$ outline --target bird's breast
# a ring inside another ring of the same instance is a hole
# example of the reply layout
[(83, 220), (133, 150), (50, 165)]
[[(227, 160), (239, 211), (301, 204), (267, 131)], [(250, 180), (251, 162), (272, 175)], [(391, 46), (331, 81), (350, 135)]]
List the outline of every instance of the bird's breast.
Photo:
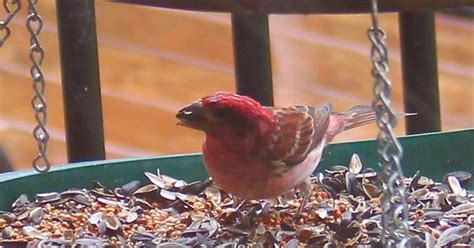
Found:
[(321, 155), (323, 146), (319, 147), (311, 152), (303, 162), (290, 168), (290, 169), (282, 173), (276, 173), (271, 165), (271, 161), (266, 160), (254, 153), (244, 154), (239, 154), (229, 151), (223, 146), (219, 146), (210, 142), (205, 142), (203, 146), (203, 157), (206, 169), (209, 174), (220, 188), (242, 198), (249, 199), (262, 199), (275, 197), (288, 191), (305, 182), (314, 170), (319, 162)]

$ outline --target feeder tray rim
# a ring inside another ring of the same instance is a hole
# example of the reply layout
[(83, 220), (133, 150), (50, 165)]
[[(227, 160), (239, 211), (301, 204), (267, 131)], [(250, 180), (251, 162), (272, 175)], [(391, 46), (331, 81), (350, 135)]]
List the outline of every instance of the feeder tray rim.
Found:
[[(155, 7), (192, 11), (215, 12), (241, 14), (351, 14), (370, 13), (372, 9), (370, 4), (370, 0), (111, 0), (111, 2), (126, 3)], [(455, 1), (447, 0), (435, 0), (431, 1), (417, 0), (379, 0), (379, 12), (394, 12), (431, 11), (439, 9), (443, 9), (470, 6), (474, 6), (474, 0), (459, 0)]]
[[(175, 154), (155, 156), (134, 158), (124, 158), (104, 160), (98, 160), (92, 161), (71, 163), (52, 167), (49, 173), (55, 173), (68, 170), (80, 169), (90, 167), (107, 164), (118, 164), (131, 162), (138, 161), (148, 160), (163, 159), (173, 159), (189, 157), (198, 157), (202, 155), (202, 153), (185, 153), (181, 154)], [(0, 183), (2, 183), (20, 178), (28, 177), (32, 176), (36, 176), (40, 173), (32, 169), (26, 169), (28, 170), (23, 170), (4, 173), (0, 175)], [(426, 133), (402, 136), (398, 137), (405, 140), (428, 136), (449, 134), (453, 133), (466, 132), (474, 131), (474, 128), (469, 128), (463, 129), (449, 131), (435, 132)], [(331, 143), (331, 145), (346, 144), (356, 145), (362, 143), (374, 141), (374, 139), (364, 139), (362, 140), (335, 142)]]

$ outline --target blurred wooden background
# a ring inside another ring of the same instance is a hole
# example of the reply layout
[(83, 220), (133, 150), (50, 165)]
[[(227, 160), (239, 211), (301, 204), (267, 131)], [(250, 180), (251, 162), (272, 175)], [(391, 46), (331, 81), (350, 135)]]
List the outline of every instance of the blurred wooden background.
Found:
[[(146, 156), (200, 151), (202, 134), (176, 126), (175, 111), (183, 105), (213, 91), (234, 91), (232, 43), (229, 14), (196, 13), (147, 8), (96, 1), (96, 8), (106, 147), (108, 158)], [(325, 101), (333, 102), (336, 110), (342, 110), (356, 104), (370, 103), (372, 96), (372, 79), (369, 73), (369, 42), (365, 34), (370, 22), (368, 15), (313, 16), (271, 16), (270, 21), (275, 100), (278, 106), (297, 104), (313, 104)], [(29, 76), (29, 61), (27, 53), (29, 38), (25, 26), (26, 8), (12, 22), (12, 36), (4, 47), (0, 49), (0, 141), (16, 168), (29, 168), (37, 149), (31, 133), (35, 123), (30, 102), (33, 93)], [(472, 20), (438, 13), (436, 19), (443, 130), (450, 130), (474, 126), (474, 28)], [(49, 146), (50, 161), (54, 164), (66, 163), (64, 128), (55, 9), (54, 1), (40, 1), (39, 11), (46, 23), (40, 37), (46, 56), (43, 67), (46, 77), (49, 120), (48, 124), (51, 135)], [(402, 110), (398, 23), (396, 14), (383, 14), (380, 25), (388, 32), (391, 64), (391, 78), (394, 84), (394, 104), (398, 110)], [(338, 137), (337, 141), (376, 137), (377, 128), (373, 125), (346, 133)], [(397, 129), (398, 133), (403, 134), (403, 120)], [(1, 19), (5, 13), (0, 12)]]

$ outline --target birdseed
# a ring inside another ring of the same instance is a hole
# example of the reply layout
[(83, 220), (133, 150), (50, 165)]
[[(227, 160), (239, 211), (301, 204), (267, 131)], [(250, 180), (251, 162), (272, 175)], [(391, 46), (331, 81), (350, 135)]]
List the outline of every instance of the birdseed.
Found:
[[(313, 190), (299, 217), (295, 216), (302, 199), (296, 191), (271, 201), (257, 200), (242, 201), (219, 189), (210, 179), (200, 182), (189, 183), (158, 173), (144, 173), (150, 182), (144, 185), (139, 181), (133, 181), (114, 189), (108, 188), (98, 182), (93, 182), (90, 189), (72, 189), (62, 192), (51, 192), (38, 194), (31, 201), (23, 193), (12, 203), (10, 212), (0, 211), (0, 247), (66, 247), (99, 246), (178, 247), (384, 247), (380, 242), (382, 208), (380, 204), (384, 186), (381, 182), (378, 174), (371, 168), (364, 169), (359, 157), (355, 154), (347, 166), (337, 165), (311, 177)], [(470, 173), (460, 171), (447, 174), (441, 184), (423, 176), (418, 171), (412, 178), (406, 178), (404, 182), (408, 189), (410, 241), (412, 247), (474, 247), (474, 194), (463, 186), (471, 177)]]

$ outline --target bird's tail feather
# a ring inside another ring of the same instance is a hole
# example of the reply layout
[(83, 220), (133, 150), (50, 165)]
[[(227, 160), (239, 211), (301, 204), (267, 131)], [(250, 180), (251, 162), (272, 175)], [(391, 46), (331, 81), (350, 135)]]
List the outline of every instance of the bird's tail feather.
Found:
[[(371, 123), (376, 121), (377, 117), (375, 112), (371, 106), (363, 105), (358, 105), (353, 107), (341, 113), (344, 119), (344, 130), (346, 130), (361, 126), (367, 124)], [(396, 113), (395, 115), (400, 117), (416, 115), (416, 113), (405, 113)]]
[(374, 122), (375, 122), (376, 118), (376, 115), (372, 107), (364, 105), (359, 105), (352, 107), (344, 112), (341, 113), (344, 119), (344, 130), (346, 130), (350, 129)]

